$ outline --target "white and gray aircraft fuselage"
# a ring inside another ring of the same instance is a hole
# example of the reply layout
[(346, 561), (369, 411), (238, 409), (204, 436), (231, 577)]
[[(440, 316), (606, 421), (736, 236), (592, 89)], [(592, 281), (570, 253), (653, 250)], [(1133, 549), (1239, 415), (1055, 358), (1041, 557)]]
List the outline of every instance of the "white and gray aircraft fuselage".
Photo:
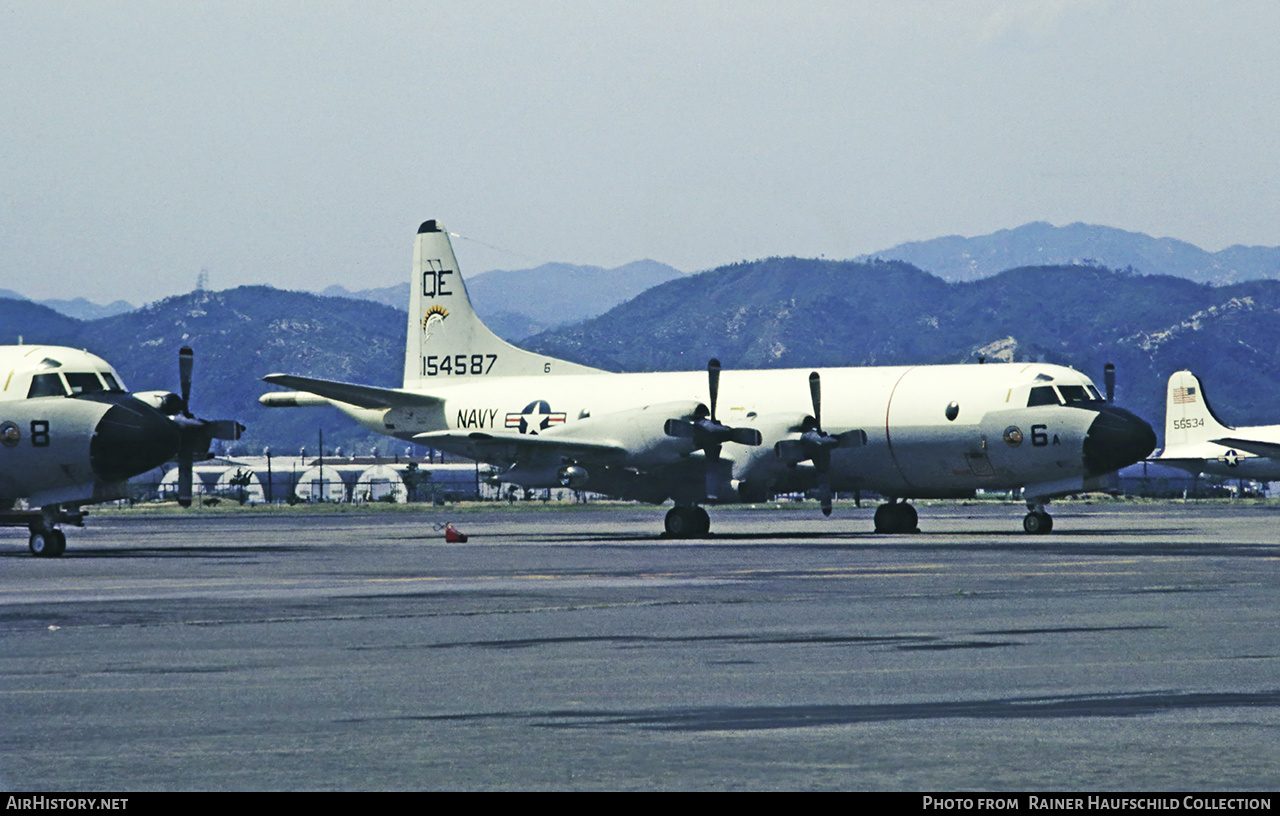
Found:
[(1154, 431), (1139, 418), (1106, 402), (1086, 376), (1070, 368), (1040, 363), (723, 371), (714, 359), (706, 372), (613, 374), (519, 349), (494, 336), (474, 314), (446, 232), (431, 220), (421, 227), (415, 245), (404, 388), (386, 389), (279, 373), (263, 379), (295, 390), (262, 395), (266, 406), (335, 405), (371, 430), (502, 466), (501, 480), (531, 488), (567, 486), (651, 502), (675, 501), (666, 526), (672, 535), (705, 534), (708, 523), (699, 505), (762, 500), (783, 493), (815, 491), (830, 511), (830, 492), (868, 490), (892, 499), (877, 512), (877, 530), (915, 530), (916, 512), (899, 499), (969, 496), (977, 490), (1022, 490), (1031, 511), (1024, 522), (1027, 531), (1044, 532), (1052, 526), (1044, 505), (1050, 498), (1103, 487), (1105, 475), (1145, 457), (1155, 445)]

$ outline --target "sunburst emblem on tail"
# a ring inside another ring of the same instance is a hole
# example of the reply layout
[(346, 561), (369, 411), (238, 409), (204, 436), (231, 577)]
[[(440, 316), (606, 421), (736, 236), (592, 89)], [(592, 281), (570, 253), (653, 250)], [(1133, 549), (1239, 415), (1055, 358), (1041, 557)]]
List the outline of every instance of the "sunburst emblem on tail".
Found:
[(438, 304), (431, 306), (426, 312), (422, 322), (424, 334), (424, 340), (428, 339), (432, 336), (433, 324), (441, 324), (448, 315), (448, 311), (442, 306)]

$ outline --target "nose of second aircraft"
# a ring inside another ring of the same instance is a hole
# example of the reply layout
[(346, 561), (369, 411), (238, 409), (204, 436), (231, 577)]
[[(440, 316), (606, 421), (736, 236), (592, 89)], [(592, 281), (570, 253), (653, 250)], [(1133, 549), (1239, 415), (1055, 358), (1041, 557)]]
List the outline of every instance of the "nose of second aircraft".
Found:
[(120, 481), (159, 466), (176, 454), (179, 443), (179, 431), (174, 422), (148, 405), (132, 397), (123, 397), (113, 402), (97, 424), (90, 446), (90, 460), (94, 473), (103, 481)]
[(1148, 423), (1127, 410), (1111, 405), (1103, 405), (1098, 410), (1098, 415), (1089, 427), (1083, 446), (1085, 466), (1091, 475), (1104, 475), (1142, 460), (1154, 450), (1157, 439), (1154, 431)]

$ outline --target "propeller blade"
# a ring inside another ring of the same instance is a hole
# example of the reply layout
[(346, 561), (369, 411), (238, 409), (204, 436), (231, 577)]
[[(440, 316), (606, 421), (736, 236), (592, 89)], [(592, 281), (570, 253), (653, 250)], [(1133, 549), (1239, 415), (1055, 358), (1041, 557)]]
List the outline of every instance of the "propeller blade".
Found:
[(1114, 402), (1115, 384), (1115, 365), (1109, 362), (1105, 365), (1104, 372), (1104, 378), (1106, 397), (1106, 401), (1110, 403)]
[(190, 415), (190, 394), (192, 381), (193, 363), (193, 349), (185, 346), (180, 349), (179, 358), (180, 387), (184, 414)]
[(830, 467), (831, 457), (831, 449), (839, 444), (837, 438), (824, 435), (817, 439), (805, 440), (805, 453), (819, 474), (825, 477)]
[(193, 496), (193, 464), (197, 459), (202, 460), (210, 458), (209, 447), (213, 439), (238, 440), (246, 427), (234, 420), (206, 420), (195, 417), (190, 409), (194, 354), (192, 348), (184, 346), (179, 351), (179, 369), (181, 397), (181, 409), (173, 414), (172, 419), (179, 431), (178, 459), (178, 502), (183, 507), (190, 507)]
[(843, 448), (864, 447), (867, 443), (867, 435), (865, 431), (860, 429), (855, 429), (835, 435), (839, 442), (838, 447)]
[(809, 384), (816, 428), (821, 433), (821, 387), (820, 376), (817, 371), (812, 371), (809, 376)]
[(708, 361), (708, 372), (710, 403), (710, 417), (713, 422), (718, 422), (716, 418), (716, 411), (721, 365), (720, 360), (713, 358)]
[(178, 503), (182, 508), (190, 507), (192, 502), (193, 474), (193, 453), (188, 431), (183, 431), (179, 453)]

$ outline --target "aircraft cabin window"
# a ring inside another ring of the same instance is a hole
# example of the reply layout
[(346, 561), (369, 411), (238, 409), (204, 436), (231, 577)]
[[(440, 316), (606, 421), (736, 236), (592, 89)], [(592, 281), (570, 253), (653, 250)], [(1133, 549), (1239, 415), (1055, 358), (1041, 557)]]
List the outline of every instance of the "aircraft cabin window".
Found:
[(66, 396), (67, 392), (59, 375), (55, 373), (34, 374), (27, 398), (34, 398), (50, 396)]
[(93, 372), (67, 372), (65, 376), (73, 394), (90, 393), (104, 391), (105, 389), (97, 374)]
[(1052, 386), (1039, 386), (1031, 389), (1027, 405), (1027, 407), (1031, 407), (1047, 405), (1057, 405), (1061, 404), (1057, 393)]
[(1060, 385), (1059, 389), (1067, 405), (1089, 401), (1090, 397), (1084, 386), (1078, 385)]

